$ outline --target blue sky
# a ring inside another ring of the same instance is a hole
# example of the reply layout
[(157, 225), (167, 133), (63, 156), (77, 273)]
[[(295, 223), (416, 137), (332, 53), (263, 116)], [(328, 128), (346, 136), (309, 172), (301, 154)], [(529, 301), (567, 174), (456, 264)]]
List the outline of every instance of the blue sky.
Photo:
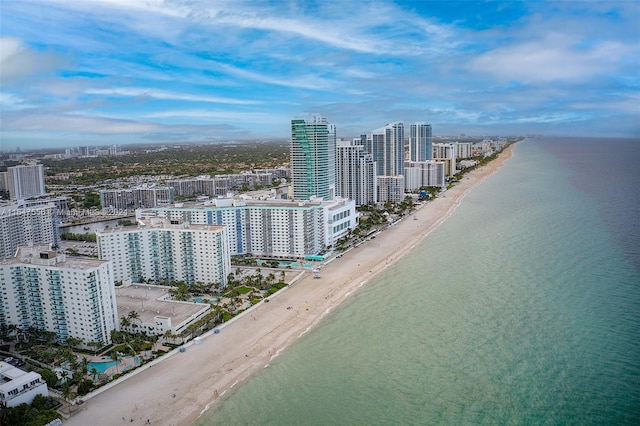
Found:
[(353, 137), (394, 121), (429, 121), (436, 135), (502, 135), (532, 133), (586, 136), (640, 136), (640, 2), (634, 1), (526, 1), (314, 1), (80, 0), (0, 0), (0, 149), (137, 143), (289, 138), (291, 118), (306, 113), (321, 113), (337, 126), (339, 137)]

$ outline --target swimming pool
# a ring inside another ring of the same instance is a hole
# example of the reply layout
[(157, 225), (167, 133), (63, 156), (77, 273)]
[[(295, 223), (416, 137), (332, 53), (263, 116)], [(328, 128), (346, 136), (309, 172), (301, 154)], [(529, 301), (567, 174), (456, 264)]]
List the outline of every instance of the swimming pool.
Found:
[[(107, 361), (97, 361), (89, 362), (88, 367), (90, 372), (94, 367), (99, 373), (103, 374), (110, 368), (121, 365), (123, 360), (128, 360), (132, 358), (131, 356), (128, 356), (119, 361), (115, 361), (111, 360)], [(134, 361), (135, 365), (140, 365), (140, 359), (136, 356)], [(129, 366), (125, 366), (124, 370), (131, 368), (130, 364)]]
[(120, 364), (120, 361), (106, 361), (102, 362), (89, 362), (88, 367), (90, 372), (94, 367), (99, 373), (103, 373), (110, 368)]

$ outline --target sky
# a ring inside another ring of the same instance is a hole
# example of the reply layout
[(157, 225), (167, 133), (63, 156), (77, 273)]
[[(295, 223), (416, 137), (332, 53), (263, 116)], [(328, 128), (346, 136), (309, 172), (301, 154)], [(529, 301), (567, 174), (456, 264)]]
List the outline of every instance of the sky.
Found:
[(395, 121), (431, 123), (434, 135), (516, 135), (539, 133), (550, 135), (640, 137), (640, 1), (375, 1), (325, 0), (321, 1), (153, 0), (0, 0), (0, 150), (32, 148), (140, 143), (207, 142), (290, 138), (290, 119), (318, 113), (336, 125), (338, 137), (354, 137)]

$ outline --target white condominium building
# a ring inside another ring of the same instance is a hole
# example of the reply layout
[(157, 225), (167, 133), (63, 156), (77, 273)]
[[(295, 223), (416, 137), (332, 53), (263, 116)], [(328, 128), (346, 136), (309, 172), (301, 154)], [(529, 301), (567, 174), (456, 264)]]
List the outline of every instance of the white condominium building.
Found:
[(216, 181), (209, 176), (199, 176), (193, 178), (175, 179), (167, 180), (167, 186), (173, 188), (175, 196), (193, 196), (200, 195), (213, 196), (218, 195), (216, 192)]
[(404, 145), (404, 126), (403, 122), (395, 122), (378, 129), (372, 131), (370, 138), (366, 140), (365, 150), (371, 154), (377, 166), (377, 176), (397, 176), (403, 174), (403, 170), (405, 158)]
[(116, 281), (142, 282), (144, 280), (150, 280), (155, 283), (181, 281), (190, 284), (198, 282), (226, 285), (228, 275), (231, 271), (229, 245), (226, 228), (221, 226), (191, 224), (187, 221), (179, 220), (149, 220), (144, 226), (117, 228), (97, 233), (97, 239), (99, 258), (109, 260), (113, 263), (114, 277)]
[(52, 244), (55, 248), (59, 243), (59, 237), (57, 223), (56, 208), (54, 204), (43, 205), (21, 208), (17, 205), (13, 205), (4, 207), (0, 207), (0, 259), (7, 258), (15, 256), (18, 246), (30, 243), (35, 244)]
[(405, 179), (403, 175), (397, 176), (378, 176), (377, 179), (378, 203), (383, 203), (387, 202), (399, 203), (403, 201), (405, 197), (404, 189), (405, 185), (404, 181)]
[(167, 180), (166, 185), (174, 189), (174, 196), (225, 196), (228, 192), (245, 188), (250, 188), (263, 187), (272, 185), (273, 181), (273, 174), (269, 172), (254, 173), (246, 172), (237, 174), (221, 175), (212, 178), (209, 176), (200, 176), (193, 178), (175, 179)]
[(206, 204), (179, 204), (173, 207), (157, 208), (150, 211), (138, 211), (137, 216), (151, 215), (174, 221), (183, 221), (193, 224), (226, 225), (231, 255), (250, 254), (256, 256), (262, 256), (288, 258), (302, 258), (309, 255), (318, 255), (327, 247), (331, 246), (357, 224), (355, 205), (355, 201), (337, 198), (328, 202), (317, 198), (304, 201), (267, 200), (225, 198), (213, 200)]
[(472, 158), (473, 156), (472, 148), (472, 144), (467, 142), (463, 143), (464, 142), (455, 142), (456, 155), (456, 159), (465, 159)]
[(366, 153), (360, 139), (355, 140), (338, 140), (337, 145), (337, 191), (339, 196), (343, 198), (355, 200), (356, 206), (370, 204), (374, 204), (377, 202), (376, 179), (376, 165), (371, 154)]
[(57, 337), (63, 342), (72, 337), (82, 339), (86, 348), (88, 342), (96, 341), (105, 344), (111, 343), (111, 331), (116, 330), (118, 326), (114, 281), (110, 262), (92, 259), (66, 258), (64, 254), (51, 251), (49, 246), (20, 246), (16, 257), (0, 261), (0, 325), (15, 325), (22, 329), (31, 327), (56, 333)]
[(433, 145), (433, 159), (437, 161), (445, 162), (445, 174), (450, 177), (454, 176), (456, 172), (456, 145), (448, 143), (438, 143)]
[(34, 165), (19, 165), (7, 168), (7, 172), (4, 172), (4, 183), (12, 200), (18, 200), (33, 197), (37, 197), (46, 195), (43, 168), (42, 164)]
[(100, 190), (100, 201), (102, 209), (115, 210), (128, 210), (133, 211), (138, 208), (148, 208), (172, 204), (174, 200), (174, 189), (170, 187), (138, 187), (140, 188), (126, 189)]
[(432, 159), (432, 128), (430, 124), (423, 122), (418, 122), (410, 124), (409, 149), (409, 157), (410, 161), (427, 161)]
[(445, 163), (432, 160), (431, 161), (409, 162), (405, 162), (405, 190), (411, 192), (426, 186), (439, 187), (444, 187), (446, 183), (445, 176)]

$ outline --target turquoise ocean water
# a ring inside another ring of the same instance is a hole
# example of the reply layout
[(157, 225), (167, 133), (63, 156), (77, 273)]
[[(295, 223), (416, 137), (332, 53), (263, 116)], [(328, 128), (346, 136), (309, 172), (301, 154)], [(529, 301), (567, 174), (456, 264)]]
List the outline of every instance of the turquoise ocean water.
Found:
[(362, 288), (313, 330), (262, 371), (227, 395), (198, 421), (198, 425), (418, 425), (445, 424), (637, 424), (640, 420), (640, 269), (639, 239), (640, 195), (638, 140), (533, 139), (519, 143), (504, 167), (468, 195), (452, 217), (407, 256)]

